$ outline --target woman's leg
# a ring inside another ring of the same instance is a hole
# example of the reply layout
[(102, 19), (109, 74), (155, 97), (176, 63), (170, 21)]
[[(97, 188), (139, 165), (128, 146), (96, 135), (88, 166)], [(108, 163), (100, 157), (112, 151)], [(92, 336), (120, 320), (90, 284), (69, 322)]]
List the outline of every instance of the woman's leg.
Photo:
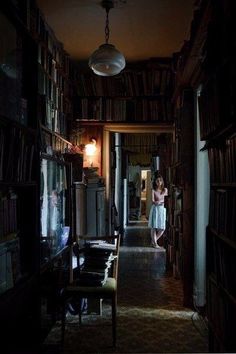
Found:
[(159, 229), (156, 234), (156, 244), (157, 242), (163, 234), (165, 230), (161, 229)]
[(151, 237), (152, 245), (155, 246), (157, 245), (157, 236), (156, 229), (152, 228), (151, 231)]

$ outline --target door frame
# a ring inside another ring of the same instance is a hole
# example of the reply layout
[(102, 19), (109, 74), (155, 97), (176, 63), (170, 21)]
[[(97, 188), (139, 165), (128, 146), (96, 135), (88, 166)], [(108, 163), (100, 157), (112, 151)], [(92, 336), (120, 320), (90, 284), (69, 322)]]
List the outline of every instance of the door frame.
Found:
[(112, 206), (111, 204), (112, 202), (110, 196), (110, 183), (111, 171), (110, 173), (111, 165), (111, 143), (110, 134), (112, 133), (139, 134), (155, 133), (158, 134), (167, 133), (172, 135), (172, 141), (175, 141), (175, 123), (158, 123), (153, 124), (145, 123), (128, 123), (105, 123), (103, 127), (103, 136), (102, 159), (102, 174), (105, 180), (106, 200), (106, 220), (108, 220), (108, 231), (110, 235), (112, 230), (111, 225), (111, 215), (110, 211)]

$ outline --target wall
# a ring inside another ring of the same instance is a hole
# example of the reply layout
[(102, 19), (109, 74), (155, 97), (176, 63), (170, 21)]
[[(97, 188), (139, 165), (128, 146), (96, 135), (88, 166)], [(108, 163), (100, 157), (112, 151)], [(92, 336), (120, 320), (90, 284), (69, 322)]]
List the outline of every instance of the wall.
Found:
[[(91, 137), (94, 137), (96, 140), (96, 145), (97, 149), (95, 154), (93, 158), (92, 157), (93, 165), (94, 167), (98, 167), (98, 173), (101, 177), (102, 173), (102, 158), (101, 160), (102, 152), (103, 131), (103, 126), (101, 125), (81, 125), (83, 129), (83, 132), (81, 136), (81, 144), (88, 144), (90, 141)], [(89, 167), (90, 165), (90, 158), (87, 157), (85, 153), (84, 154), (84, 158), (83, 167)]]

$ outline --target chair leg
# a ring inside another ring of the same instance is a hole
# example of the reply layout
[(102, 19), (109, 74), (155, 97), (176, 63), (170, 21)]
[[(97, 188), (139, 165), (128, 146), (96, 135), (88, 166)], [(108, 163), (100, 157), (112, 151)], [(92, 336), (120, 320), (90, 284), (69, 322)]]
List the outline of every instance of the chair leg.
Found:
[(65, 331), (66, 314), (66, 304), (65, 306), (66, 302), (64, 300), (62, 305), (61, 324), (61, 341), (62, 345), (64, 345)]
[(83, 299), (81, 298), (79, 298), (79, 325), (83, 324), (82, 323), (82, 307)]
[(117, 307), (117, 297), (116, 295), (117, 294), (113, 295), (112, 300), (112, 330), (113, 344), (114, 348), (116, 345), (116, 323)]

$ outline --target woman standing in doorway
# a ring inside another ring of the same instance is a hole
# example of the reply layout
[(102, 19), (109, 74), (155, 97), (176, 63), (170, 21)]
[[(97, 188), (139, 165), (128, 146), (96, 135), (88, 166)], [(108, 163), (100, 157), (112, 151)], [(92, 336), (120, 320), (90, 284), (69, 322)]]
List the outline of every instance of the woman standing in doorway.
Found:
[(150, 211), (148, 225), (151, 229), (151, 234), (152, 246), (155, 248), (160, 248), (160, 247), (157, 242), (163, 234), (165, 230), (166, 224), (166, 209), (164, 206), (164, 197), (168, 195), (168, 191), (166, 187), (165, 189), (163, 177), (161, 175), (157, 175), (154, 180), (152, 190), (152, 205)]

